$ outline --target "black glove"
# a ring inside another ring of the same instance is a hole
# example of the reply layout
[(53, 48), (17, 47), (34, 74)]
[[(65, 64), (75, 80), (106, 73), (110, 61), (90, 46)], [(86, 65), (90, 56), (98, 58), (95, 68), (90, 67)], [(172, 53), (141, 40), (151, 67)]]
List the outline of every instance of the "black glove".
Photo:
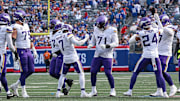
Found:
[(18, 54), (15, 50), (14, 54), (15, 56), (15, 61), (19, 60), (18, 59)]
[(106, 44), (106, 48), (110, 48), (110, 45)]

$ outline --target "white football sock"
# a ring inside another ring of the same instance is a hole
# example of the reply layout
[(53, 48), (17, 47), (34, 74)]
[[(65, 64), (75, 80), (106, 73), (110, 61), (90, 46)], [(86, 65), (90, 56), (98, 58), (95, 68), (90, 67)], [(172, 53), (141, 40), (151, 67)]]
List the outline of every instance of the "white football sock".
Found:
[(5, 93), (10, 94), (10, 91), (9, 90)]
[(26, 88), (25, 85), (23, 86), (21, 86), (23, 92), (26, 92)]
[(17, 80), (17, 82), (15, 84), (18, 86), (20, 84), (20, 80)]
[(127, 90), (131, 92), (132, 92), (132, 89)]
[(85, 78), (84, 73), (79, 73), (79, 79), (80, 87), (81, 89), (85, 89)]
[(65, 77), (66, 75), (65, 74), (61, 74), (61, 75), (58, 82), (58, 89), (60, 89), (61, 91), (62, 85), (63, 87)]
[(92, 86), (92, 91), (96, 91), (96, 86)]
[(116, 88), (111, 88), (111, 91), (114, 91), (115, 89)]

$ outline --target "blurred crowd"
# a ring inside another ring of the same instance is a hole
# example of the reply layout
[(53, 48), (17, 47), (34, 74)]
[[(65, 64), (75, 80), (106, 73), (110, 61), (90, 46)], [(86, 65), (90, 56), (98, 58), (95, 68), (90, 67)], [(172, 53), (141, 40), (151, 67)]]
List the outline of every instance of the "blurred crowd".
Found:
[[(180, 0), (50, 0), (50, 19), (58, 19), (63, 22), (69, 24), (73, 26), (75, 31), (74, 35), (79, 39), (84, 38), (84, 34), (93, 34), (93, 28), (95, 25), (95, 21), (98, 16), (102, 15), (106, 15), (109, 19), (109, 24), (112, 26), (117, 27), (118, 30), (119, 42), (120, 45), (129, 45), (128, 41), (131, 36), (135, 33), (141, 18), (147, 16), (151, 18), (154, 22), (153, 15), (157, 9), (157, 11), (159, 14), (169, 14), (171, 21), (176, 27), (180, 22), (180, 14), (179, 10)], [(32, 33), (47, 33), (48, 29), (47, 18), (48, 9), (48, 5), (47, 0), (1, 0), (0, 7), (1, 12), (6, 12), (12, 15), (14, 11), (20, 8), (25, 10), (28, 15), (27, 21), (30, 27)], [(35, 46), (49, 46), (49, 36), (33, 36)], [(136, 47), (141, 47), (139, 42)], [(177, 26), (177, 31), (179, 30)], [(12, 19), (12, 23), (14, 23), (13, 21)]]

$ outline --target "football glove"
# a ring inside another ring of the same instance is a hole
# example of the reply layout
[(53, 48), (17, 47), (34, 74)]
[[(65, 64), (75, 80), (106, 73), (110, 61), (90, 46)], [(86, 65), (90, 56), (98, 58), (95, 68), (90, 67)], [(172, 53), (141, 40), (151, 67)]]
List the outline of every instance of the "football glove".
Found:
[(102, 44), (99, 46), (103, 49), (111, 48), (110, 47), (110, 45), (106, 44)]
[(93, 47), (93, 46), (94, 45), (90, 44), (86, 47), (89, 49)]
[(34, 58), (37, 58), (38, 56), (37, 52), (35, 48), (36, 47), (32, 47), (32, 51), (33, 51)]

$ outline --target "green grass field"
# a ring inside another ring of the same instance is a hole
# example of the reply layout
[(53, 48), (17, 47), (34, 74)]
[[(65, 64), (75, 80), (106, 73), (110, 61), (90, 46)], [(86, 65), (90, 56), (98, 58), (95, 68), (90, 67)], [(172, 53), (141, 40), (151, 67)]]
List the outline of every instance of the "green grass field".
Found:
[[(58, 100), (63, 101), (100, 101), (98, 100), (108, 101), (156, 101), (168, 100), (169, 101), (180, 100), (180, 93), (177, 93), (174, 97), (166, 99), (164, 98), (153, 97), (149, 97), (148, 95), (156, 91), (156, 83), (154, 73), (141, 73), (138, 77), (136, 84), (135, 84), (132, 97), (128, 97), (124, 96), (123, 95), (122, 93), (128, 90), (130, 79), (132, 73), (126, 72), (113, 72), (113, 74), (115, 81), (115, 86), (117, 94), (117, 96), (115, 97), (109, 97), (110, 87), (104, 72), (98, 73), (97, 84), (98, 97), (88, 98), (80, 98), (80, 87), (78, 79), (79, 79), (77, 73), (68, 73), (67, 78), (73, 79), (74, 83), (68, 96), (64, 96), (60, 98), (56, 98), (55, 95), (57, 87), (58, 80), (55, 79), (49, 76), (48, 73), (35, 73), (27, 79), (26, 84), (27, 91), (30, 96), (30, 98), (24, 99), (26, 98), (19, 97), (15, 97), (9, 100), (24, 101), (54, 101)], [(19, 74), (12, 73), (8, 73), (7, 76), (8, 81), (8, 85), (9, 85), (15, 82), (19, 78)], [(86, 81), (86, 91), (89, 93), (91, 90), (90, 73), (85, 73)], [(178, 73), (176, 72), (174, 73), (170, 73), (176, 86), (179, 87), (178, 78)], [(2, 93), (0, 93), (0, 100), (5, 101), (6, 99), (6, 94), (4, 90), (5, 89), (2, 89)], [(169, 87), (166, 83), (167, 87), (167, 91), (169, 94)], [(21, 88), (19, 88), (19, 93), (21, 97)]]

